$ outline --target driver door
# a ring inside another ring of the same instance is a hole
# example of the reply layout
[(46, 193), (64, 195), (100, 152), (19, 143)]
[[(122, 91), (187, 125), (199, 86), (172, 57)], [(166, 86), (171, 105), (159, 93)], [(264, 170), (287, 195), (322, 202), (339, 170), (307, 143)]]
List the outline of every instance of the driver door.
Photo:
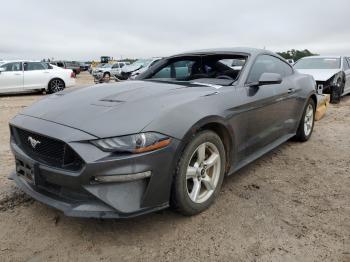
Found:
[[(249, 74), (245, 86), (240, 89), (241, 94), (246, 97), (246, 102), (243, 106), (244, 110), (241, 121), (246, 125), (245, 129), (246, 131), (243, 139), (242, 150), (247, 157), (252, 155), (260, 150), (263, 150), (274, 143), (278, 143), (280, 139), (293, 133), (297, 119), (295, 114), (297, 106), (295, 96), (295, 89), (290, 78), (293, 72), (290, 66), (286, 64), (288, 68), (283, 65), (283, 61), (276, 57), (268, 55), (262, 55), (258, 57)], [(278, 84), (265, 85), (259, 86), (250, 86), (249, 83), (255, 83), (259, 81), (260, 77), (263, 73), (275, 73), (282, 76), (282, 82)]]
[(121, 71), (119, 63), (117, 63), (113, 65), (111, 69), (111, 74), (114, 75), (119, 75), (120, 73), (120, 69)]
[(13, 92), (22, 91), (23, 89), (23, 69), (22, 62), (13, 62), (9, 63), (6, 63), (0, 67), (4, 69), (4, 71), (0, 72), (0, 92)]

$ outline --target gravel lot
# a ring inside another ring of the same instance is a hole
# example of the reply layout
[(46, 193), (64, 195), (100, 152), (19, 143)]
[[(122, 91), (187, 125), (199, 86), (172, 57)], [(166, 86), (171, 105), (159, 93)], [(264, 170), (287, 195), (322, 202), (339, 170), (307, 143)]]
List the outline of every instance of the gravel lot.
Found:
[[(209, 210), (194, 217), (183, 217), (169, 210), (129, 220), (100, 220), (69, 218), (56, 211), (25, 196), (7, 178), (14, 166), (8, 143), (9, 139), (8, 120), (23, 108), (43, 97), (43, 94), (30, 95), (8, 96), (0, 97), (0, 261), (7, 261), (203, 261), (350, 261), (350, 96), (345, 97), (339, 105), (331, 105), (324, 119), (316, 123), (313, 137), (306, 143), (288, 142), (232, 176), (226, 178), (219, 198)], [(77, 80), (79, 86), (93, 83), (87, 74), (80, 74)]]

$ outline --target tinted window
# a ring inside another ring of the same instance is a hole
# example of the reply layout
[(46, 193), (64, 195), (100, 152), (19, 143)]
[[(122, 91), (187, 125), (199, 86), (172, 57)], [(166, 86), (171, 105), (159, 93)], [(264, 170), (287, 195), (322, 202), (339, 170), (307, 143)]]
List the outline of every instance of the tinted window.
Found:
[(53, 67), (49, 64), (51, 63), (42, 63), (45, 69), (52, 69)]
[(170, 65), (168, 66), (163, 68), (154, 75), (153, 76), (152, 78), (171, 78), (171, 67)]
[(43, 64), (44, 63), (38, 62), (28, 62), (24, 64), (24, 70), (27, 71), (46, 70), (44, 69), (46, 69)]
[(1, 66), (1, 68), (4, 68), (6, 72), (13, 71), (22, 71), (22, 63), (20, 62), (14, 62), (10, 63), (7, 63)]
[(292, 68), (286, 63), (283, 61), (275, 57), (268, 55), (262, 55), (257, 58), (257, 59), (251, 70), (247, 81), (248, 83), (257, 82), (259, 81), (260, 77), (263, 73), (275, 73), (279, 74), (283, 77), (287, 76), (292, 74), (293, 72)]
[(114, 68), (119, 68), (119, 65), (117, 64), (115, 64), (111, 67)]
[(213, 82), (212, 80), (207, 79), (216, 79), (214, 82), (225, 82), (224, 84), (231, 85), (239, 76), (240, 69), (247, 59), (245, 56), (232, 54), (208, 54), (206, 55), (187, 55), (169, 58), (167, 59), (162, 59), (153, 65), (152, 69), (146, 71), (139, 79), (147, 79), (152, 78), (162, 80), (162, 78), (167, 78), (167, 81), (191, 81), (197, 79), (201, 79), (204, 81), (208, 81)]

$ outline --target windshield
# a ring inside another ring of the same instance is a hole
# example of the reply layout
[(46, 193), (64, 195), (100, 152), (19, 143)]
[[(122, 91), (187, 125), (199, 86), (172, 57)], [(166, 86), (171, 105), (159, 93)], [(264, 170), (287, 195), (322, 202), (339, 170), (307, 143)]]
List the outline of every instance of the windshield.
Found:
[(154, 59), (139, 59), (133, 63), (132, 66), (143, 67), (147, 67), (153, 60)]
[(299, 60), (294, 66), (294, 68), (299, 69), (339, 69), (340, 67), (340, 58), (306, 58)]
[(197, 55), (177, 57), (162, 60), (155, 65), (152, 70), (148, 70), (138, 79), (149, 79), (161, 81), (190, 81), (198, 79), (203, 79), (200, 81), (213, 82), (213, 79), (218, 80), (225, 80), (228, 82), (232, 83), (237, 80), (240, 73), (248, 57), (241, 55), (221, 55)]

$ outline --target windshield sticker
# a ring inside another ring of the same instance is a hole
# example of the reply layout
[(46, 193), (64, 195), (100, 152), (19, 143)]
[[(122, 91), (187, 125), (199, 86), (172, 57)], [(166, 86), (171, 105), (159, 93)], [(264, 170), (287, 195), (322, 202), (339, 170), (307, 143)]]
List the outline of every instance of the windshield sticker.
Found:
[(210, 84), (197, 82), (193, 82), (193, 84), (206, 86), (216, 88), (214, 89), (219, 89), (223, 87), (220, 85)]

